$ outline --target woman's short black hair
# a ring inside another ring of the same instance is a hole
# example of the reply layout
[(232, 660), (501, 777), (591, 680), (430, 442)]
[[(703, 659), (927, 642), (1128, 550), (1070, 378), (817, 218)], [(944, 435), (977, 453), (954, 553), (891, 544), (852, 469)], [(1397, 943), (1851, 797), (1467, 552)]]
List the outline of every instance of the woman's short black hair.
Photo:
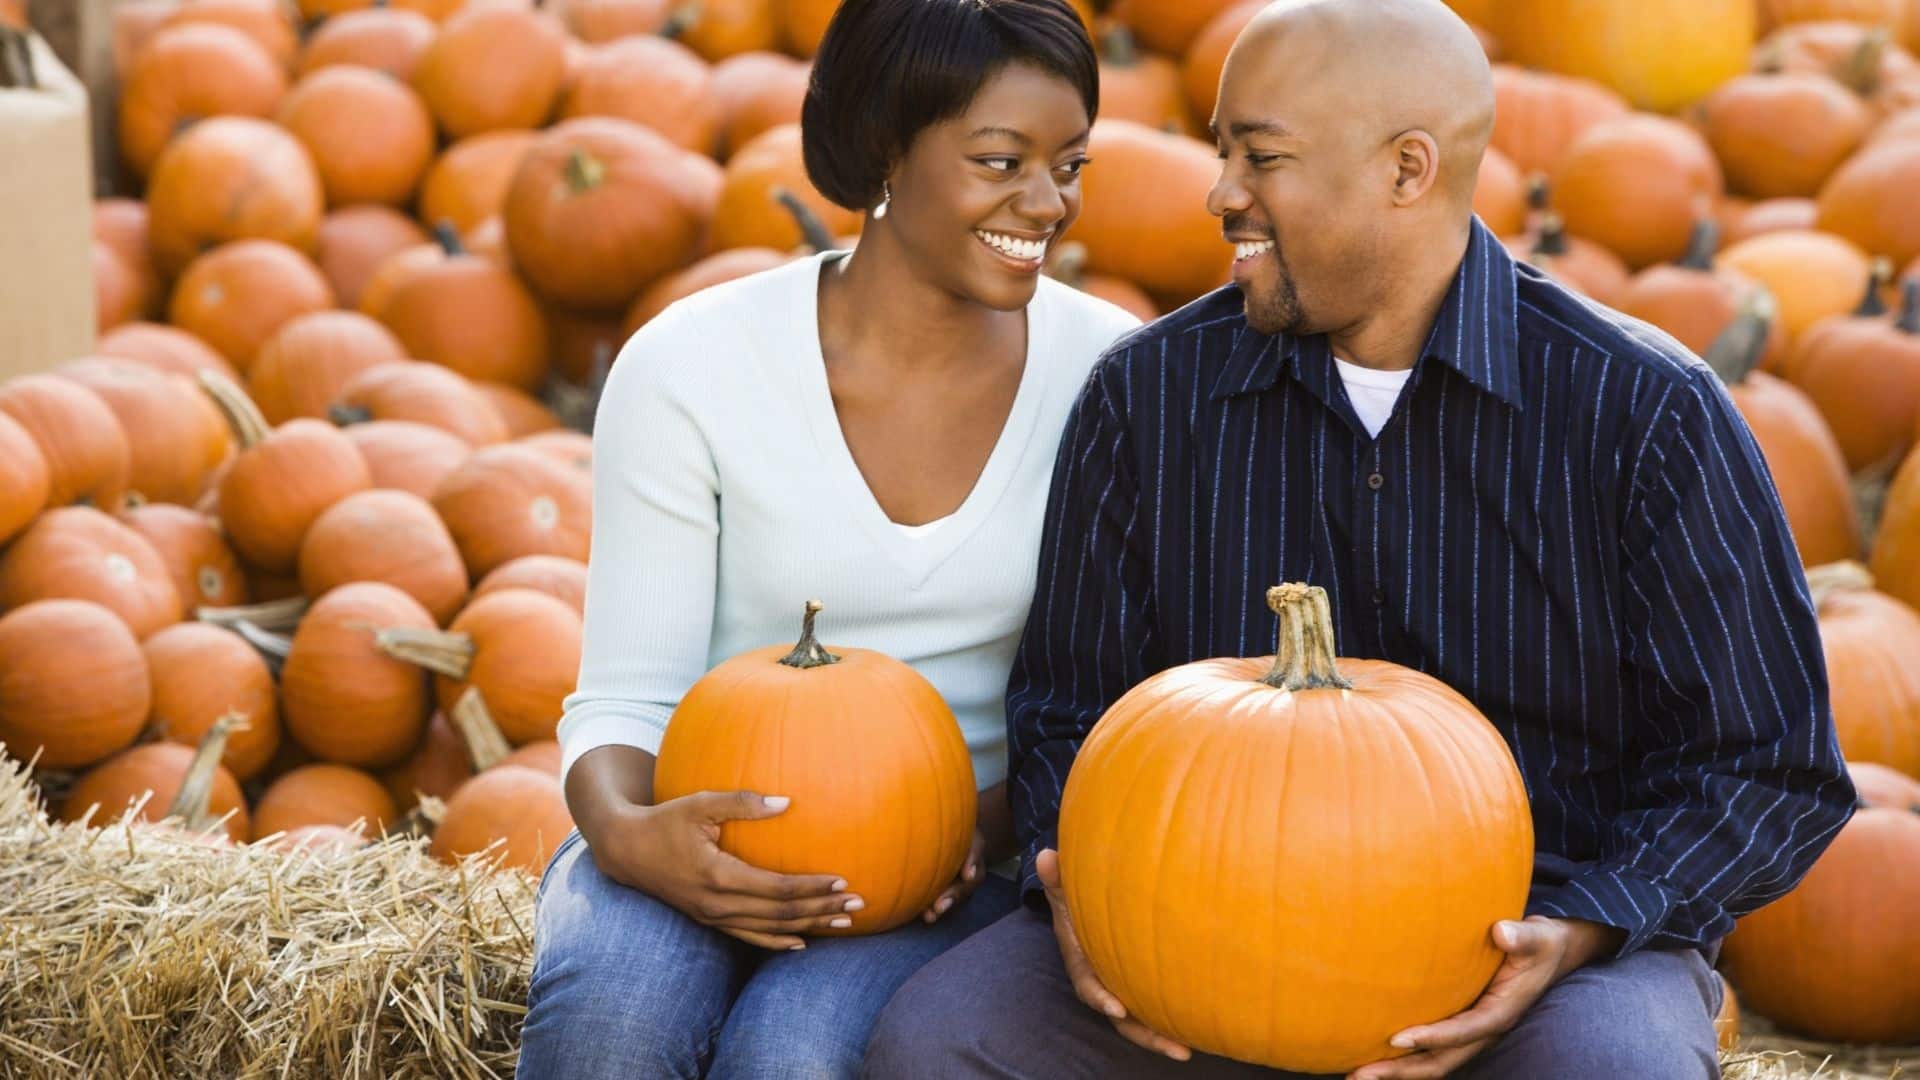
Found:
[(988, 78), (1006, 64), (1027, 63), (1063, 78), (1080, 93), (1090, 118), (1097, 112), (1098, 60), (1083, 23), (1066, 0), (844, 0), (831, 20), (816, 58), (802, 113), (804, 161), (811, 181), (828, 199), (849, 209), (862, 210), (878, 202), (887, 172), (924, 128), (962, 113)]

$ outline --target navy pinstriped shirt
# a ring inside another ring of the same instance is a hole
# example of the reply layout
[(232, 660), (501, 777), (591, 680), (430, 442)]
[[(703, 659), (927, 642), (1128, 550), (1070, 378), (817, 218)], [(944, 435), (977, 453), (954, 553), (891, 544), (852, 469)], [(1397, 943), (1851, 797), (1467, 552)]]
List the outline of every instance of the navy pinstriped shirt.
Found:
[(1798, 557), (1761, 453), (1715, 375), (1679, 344), (1646, 325), (1580, 299), (1512, 258), (1476, 219), (1468, 250), (1413, 373), (1378, 438), (1370, 437), (1350, 406), (1324, 337), (1265, 336), (1247, 326), (1240, 292), (1229, 286), (1117, 342), (1095, 367), (1063, 434), (1043, 536), (1037, 590), (1008, 686), (1010, 790), (1028, 903), (1044, 907), (1032, 859), (1054, 841), (1062, 785), (1082, 739), (1110, 704), (1149, 674), (1199, 658), (1271, 654), (1276, 627), (1263, 590), (1286, 580), (1328, 589), (1342, 655), (1390, 660), (1439, 677), (1478, 705), (1511, 745), (1532, 802), (1538, 855), (1528, 912), (1586, 919), (1626, 930), (1624, 950), (1710, 944), (1745, 913), (1790, 890), (1849, 816), (1853, 802), (1832, 726), (1822, 652)]

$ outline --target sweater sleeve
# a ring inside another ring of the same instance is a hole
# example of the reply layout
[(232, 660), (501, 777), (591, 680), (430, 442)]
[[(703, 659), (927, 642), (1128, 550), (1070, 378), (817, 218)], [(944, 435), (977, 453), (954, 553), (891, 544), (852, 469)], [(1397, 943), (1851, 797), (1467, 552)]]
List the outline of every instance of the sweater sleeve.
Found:
[(562, 748), (562, 776), (586, 752), (611, 743), (657, 752), (669, 718), (684, 691), (706, 671), (713, 626), (717, 560), (719, 480), (713, 454), (692, 407), (702, 352), (668, 319), (658, 319), (630, 340), (611, 369), (597, 409), (593, 438), (593, 519), (580, 671), (575, 691), (566, 698), (558, 733)]

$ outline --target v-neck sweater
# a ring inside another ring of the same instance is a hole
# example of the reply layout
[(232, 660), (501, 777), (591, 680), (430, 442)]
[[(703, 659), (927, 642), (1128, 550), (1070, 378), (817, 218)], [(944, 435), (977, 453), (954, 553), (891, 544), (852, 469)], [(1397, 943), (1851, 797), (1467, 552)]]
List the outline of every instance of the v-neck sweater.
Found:
[(795, 642), (805, 601), (819, 599), (818, 636), (827, 646), (873, 649), (907, 663), (932, 684), (951, 707), (972, 757), (977, 787), (987, 788), (1006, 777), (1004, 699), (1011, 662), (1031, 604), (1050, 480), (1066, 416), (1100, 353), (1139, 321), (1119, 308), (1043, 277), (1027, 310), (1027, 352), (1015, 398), (998, 438), (970, 493), (937, 530), (913, 537), (888, 518), (868, 487), (846, 443), (832, 399), (818, 333), (818, 283), (822, 266), (843, 252), (828, 252), (700, 292), (657, 315), (624, 345), (605, 382), (593, 433), (594, 512), (580, 672), (559, 725), (564, 771), (590, 749), (617, 743), (656, 753), (676, 703), (694, 682), (716, 664), (749, 649)]

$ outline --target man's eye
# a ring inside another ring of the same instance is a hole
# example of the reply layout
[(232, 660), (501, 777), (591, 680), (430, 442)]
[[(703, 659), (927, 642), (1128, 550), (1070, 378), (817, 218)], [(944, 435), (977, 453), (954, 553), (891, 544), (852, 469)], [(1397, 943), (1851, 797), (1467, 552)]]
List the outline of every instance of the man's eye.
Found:
[(1249, 154), (1245, 157), (1248, 162), (1256, 167), (1263, 167), (1275, 161), (1279, 160), (1279, 155), (1271, 155)]

